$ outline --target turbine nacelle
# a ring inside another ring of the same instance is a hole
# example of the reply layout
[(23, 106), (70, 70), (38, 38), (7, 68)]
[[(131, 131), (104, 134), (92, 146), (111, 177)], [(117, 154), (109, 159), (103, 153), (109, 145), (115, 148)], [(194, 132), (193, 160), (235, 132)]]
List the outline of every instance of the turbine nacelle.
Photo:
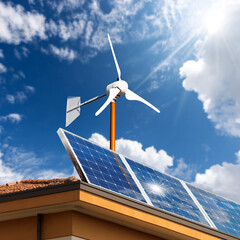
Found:
[(115, 88), (119, 89), (120, 90), (118, 94), (117, 95), (117, 96), (121, 96), (122, 94), (126, 93), (126, 92), (128, 89), (128, 85), (126, 81), (122, 80), (117, 80), (119, 81), (116, 81), (108, 85), (106, 89), (106, 93), (109, 97), (110, 91), (110, 89)]

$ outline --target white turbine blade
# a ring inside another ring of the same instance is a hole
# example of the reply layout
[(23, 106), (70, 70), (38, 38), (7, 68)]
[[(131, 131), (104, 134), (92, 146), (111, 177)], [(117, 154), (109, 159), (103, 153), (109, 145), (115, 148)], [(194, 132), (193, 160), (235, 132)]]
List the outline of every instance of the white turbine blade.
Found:
[(107, 100), (106, 101), (102, 106), (95, 114), (95, 116), (98, 116), (110, 103), (118, 94), (120, 91), (118, 88), (111, 88), (109, 91), (109, 95)]
[[(80, 114), (80, 106), (81, 102), (80, 97), (68, 97), (67, 101), (66, 118), (66, 127), (70, 125)], [(74, 110), (71, 110), (72, 109)]]
[(121, 72), (116, 58), (114, 50), (112, 44), (111, 39), (109, 34), (108, 33), (108, 38), (112, 53), (114, 60), (118, 75), (119, 80), (121, 80)]
[(145, 104), (157, 112), (160, 113), (160, 112), (157, 108), (147, 101), (145, 100), (141, 97), (130, 90), (128, 89), (125, 94), (126, 99), (129, 100), (136, 100), (141, 102)]

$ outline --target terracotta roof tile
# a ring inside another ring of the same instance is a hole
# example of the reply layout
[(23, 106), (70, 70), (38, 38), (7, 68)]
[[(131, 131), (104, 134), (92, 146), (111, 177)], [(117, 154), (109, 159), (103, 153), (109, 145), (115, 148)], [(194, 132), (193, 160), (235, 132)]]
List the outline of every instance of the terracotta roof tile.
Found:
[(0, 194), (7, 194), (22, 191), (39, 188), (56, 185), (78, 181), (81, 180), (77, 178), (72, 176), (68, 178), (49, 179), (31, 180), (24, 180), (12, 183), (8, 183), (4, 185), (0, 185)]

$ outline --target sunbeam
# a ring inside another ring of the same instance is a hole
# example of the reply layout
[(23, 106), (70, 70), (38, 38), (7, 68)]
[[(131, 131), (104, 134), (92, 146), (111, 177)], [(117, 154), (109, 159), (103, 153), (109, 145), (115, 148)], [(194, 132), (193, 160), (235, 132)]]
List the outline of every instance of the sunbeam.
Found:
[[(178, 47), (172, 52), (162, 61), (156, 66), (153, 69), (148, 75), (134, 90), (135, 90), (142, 86), (147, 80), (151, 79), (154, 75), (155, 74), (160, 71), (164, 69), (163, 68), (169, 65), (171, 60), (185, 47), (189, 44), (190, 44), (192, 40), (200, 34), (200, 30), (199, 29), (193, 33)], [(192, 45), (194, 45), (193, 43)]]

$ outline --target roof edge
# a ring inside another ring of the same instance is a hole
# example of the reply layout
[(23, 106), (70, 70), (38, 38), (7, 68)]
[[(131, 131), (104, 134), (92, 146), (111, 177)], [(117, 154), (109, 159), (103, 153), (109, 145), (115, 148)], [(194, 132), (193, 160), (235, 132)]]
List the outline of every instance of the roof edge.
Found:
[(73, 182), (65, 183), (58, 185), (53, 185), (40, 188), (27, 190), (19, 192), (16, 192), (8, 194), (4, 194), (0, 196), (0, 203), (17, 200), (36, 197), (53, 194), (66, 192), (68, 191), (79, 190), (84, 191), (89, 193), (106, 199), (144, 212), (165, 219), (185, 226), (222, 239), (235, 240), (240, 240), (238, 237), (219, 231), (198, 223), (181, 217), (171, 213), (148, 205), (135, 200), (113, 192), (106, 189), (101, 188), (92, 184), (86, 183), (80, 180)]
[(25, 190), (11, 193), (3, 194), (0, 195), (0, 203), (11, 201), (28, 198), (41, 196), (44, 195), (53, 194), (68, 191), (76, 190), (80, 189), (80, 185), (81, 181), (79, 179), (78, 181), (70, 182), (59, 184), (42, 187), (38, 188)]

